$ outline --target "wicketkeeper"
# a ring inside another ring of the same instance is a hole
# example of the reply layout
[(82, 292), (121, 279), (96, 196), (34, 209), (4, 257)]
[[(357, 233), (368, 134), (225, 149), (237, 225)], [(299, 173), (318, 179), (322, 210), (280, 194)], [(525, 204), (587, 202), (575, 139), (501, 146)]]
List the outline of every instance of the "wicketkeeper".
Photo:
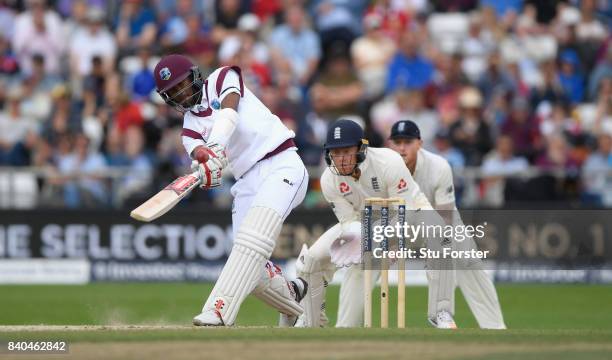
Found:
[[(401, 156), (393, 150), (384, 148), (369, 148), (361, 127), (351, 120), (338, 120), (332, 124), (328, 132), (325, 146), (325, 159), (328, 166), (321, 178), (321, 185), (324, 196), (331, 206), (339, 223), (328, 230), (309, 248), (304, 246), (299, 256), (296, 267), (299, 276), (305, 279), (309, 285), (309, 291), (302, 301), (304, 312), (298, 321), (299, 326), (314, 327), (323, 326), (326, 321), (324, 310), (326, 284), (332, 279), (337, 267), (360, 263), (361, 226), (360, 217), (366, 197), (401, 198), (405, 200), (407, 210), (433, 210), (432, 206), (413, 179)], [(454, 288), (454, 272), (445, 269), (452, 269), (452, 262), (445, 259), (427, 259), (427, 273), (431, 288), (429, 299), (429, 317), (435, 319), (437, 328), (456, 328), (452, 315), (452, 300)], [(358, 321), (362, 319), (364, 302), (363, 295), (363, 279), (360, 274), (360, 292), (353, 289), (343, 297), (351, 307), (350, 314), (360, 312)], [(429, 237), (426, 245), (430, 249), (439, 251), (450, 244), (444, 238)], [(429, 224), (434, 216), (439, 226), (444, 221), (434, 212), (429, 211)], [(421, 219), (410, 219), (418, 224)], [(347, 279), (352, 285), (358, 282)], [(340, 321), (339, 326), (349, 326)], [(359, 324), (351, 323), (350, 326), (361, 325), (361, 320)]]

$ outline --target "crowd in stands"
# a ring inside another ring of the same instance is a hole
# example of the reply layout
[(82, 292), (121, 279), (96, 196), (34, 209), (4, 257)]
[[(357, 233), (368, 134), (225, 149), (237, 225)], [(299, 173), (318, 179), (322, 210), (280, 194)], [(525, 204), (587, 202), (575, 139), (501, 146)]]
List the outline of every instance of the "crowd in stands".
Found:
[[(322, 147), (329, 122), (344, 116), (362, 123), (373, 146), (384, 146), (394, 121), (413, 119), (420, 128), (425, 148), (445, 156), (459, 175), (464, 168), (480, 170), (479, 194), (495, 205), (508, 198), (545, 200), (572, 199), (594, 206), (612, 206), (612, 2), (607, 0), (216, 0), (0, 0), (0, 166), (44, 168), (48, 175), (38, 183), (45, 193), (43, 204), (73, 207), (101, 207), (140, 201), (189, 168), (190, 160), (179, 142), (183, 116), (167, 106), (156, 92), (152, 70), (160, 56), (176, 52), (190, 56), (206, 74), (223, 65), (240, 65), (246, 85), (294, 132), (303, 161), (313, 168), (323, 168)], [(219, 206), (228, 206), (228, 185), (217, 191), (197, 192), (192, 202), (214, 202)], [(546, 173), (562, 172), (562, 181), (552, 175), (526, 181), (503, 180), (534, 168)], [(314, 175), (305, 206), (321, 206), (318, 183)], [(122, 169), (122, 176), (106, 179), (114, 169)]]

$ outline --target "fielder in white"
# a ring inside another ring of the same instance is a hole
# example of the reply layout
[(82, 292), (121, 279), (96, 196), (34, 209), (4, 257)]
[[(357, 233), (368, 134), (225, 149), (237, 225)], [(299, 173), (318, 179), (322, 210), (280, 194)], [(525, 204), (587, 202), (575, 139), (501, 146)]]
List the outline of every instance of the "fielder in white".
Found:
[[(327, 167), (321, 178), (322, 193), (330, 204), (340, 223), (327, 230), (310, 248), (303, 247), (296, 264), (298, 275), (309, 283), (309, 290), (302, 302), (304, 312), (298, 321), (298, 326), (315, 327), (326, 325), (324, 310), (326, 284), (331, 280), (338, 266), (344, 266), (359, 263), (361, 230), (360, 213), (364, 206), (365, 199), (369, 197), (397, 197), (405, 199), (407, 210), (433, 210), (432, 206), (413, 179), (400, 155), (391, 149), (381, 148), (368, 148), (361, 127), (355, 122), (348, 120), (338, 120), (331, 125), (325, 146)], [(456, 328), (451, 314), (454, 288), (454, 272), (440, 269), (450, 269), (446, 261), (428, 259), (428, 278), (435, 291), (430, 291), (429, 302), (429, 317), (435, 319), (437, 326), (441, 328)], [(362, 270), (349, 272), (349, 277), (345, 281), (351, 288), (343, 287), (340, 306), (348, 309), (344, 318), (339, 318), (336, 326), (361, 326), (363, 317), (363, 283)], [(438, 251), (444, 246), (448, 246), (444, 239), (428, 238), (426, 247)], [(420, 219), (410, 219), (417, 224)], [(443, 224), (441, 217), (438, 222)]]
[(293, 208), (302, 202), (307, 188), (308, 174), (296, 150), (293, 133), (243, 84), (240, 69), (236, 67), (221, 67), (204, 80), (198, 67), (182, 55), (169, 55), (162, 58), (154, 70), (157, 91), (169, 105), (184, 113), (183, 143), (187, 152), (194, 160), (194, 169), (198, 169), (205, 189), (221, 185), (222, 171), (230, 171), (237, 181), (231, 190), (234, 200), (232, 215), (234, 238), (233, 248), (221, 273), (200, 314), (193, 319), (194, 324), (200, 326), (234, 325), (241, 303), (251, 293), (281, 313), (281, 325), (293, 325), (302, 311), (299, 302), (308, 289), (304, 280), (287, 281), (277, 267), (269, 261), (283, 223)]
[[(419, 187), (436, 210), (442, 210), (441, 214), (447, 223), (454, 224), (461, 221), (456, 207), (451, 167), (445, 159), (422, 148), (422, 142), (419, 129), (413, 121), (398, 121), (392, 128), (390, 137), (391, 143), (391, 148), (400, 154)], [(463, 293), (466, 300), (480, 327), (484, 329), (502, 329), (506, 328), (495, 288), (490, 278), (483, 269), (482, 259), (457, 259), (455, 265), (456, 269), (456, 282)], [(362, 322), (363, 310), (357, 307), (355, 299), (361, 296), (363, 287), (362, 272), (356, 265), (348, 270), (341, 287), (338, 320), (338, 326), (356, 326)], [(477, 249), (473, 237), (460, 242), (453, 241), (455, 247), (459, 250)], [(435, 284), (429, 283), (429, 297), (436, 296)], [(429, 308), (430, 322), (436, 327), (436, 319), (431, 317), (433, 309)], [(451, 313), (454, 313), (454, 295), (451, 302)]]

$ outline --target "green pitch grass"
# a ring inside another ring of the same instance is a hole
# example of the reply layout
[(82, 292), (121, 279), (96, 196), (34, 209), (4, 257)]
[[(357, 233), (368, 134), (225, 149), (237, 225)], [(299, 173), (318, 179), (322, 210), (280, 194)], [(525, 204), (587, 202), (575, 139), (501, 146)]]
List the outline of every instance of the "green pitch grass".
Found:
[[(407, 329), (273, 329), (279, 315), (251, 297), (243, 304), (235, 329), (204, 329), (190, 327), (191, 318), (198, 312), (212, 285), (206, 284), (101, 284), (81, 286), (0, 286), (0, 340), (59, 339), (69, 341), (73, 358), (145, 358), (149, 359), (174, 358), (269, 358), (397, 359), (405, 357), (421, 359), (581, 359), (612, 359), (612, 287), (575, 285), (501, 285), (497, 287), (508, 330), (504, 331), (484, 331), (479, 329), (461, 294), (457, 290), (456, 321), (461, 329), (457, 331), (441, 331), (430, 328), (425, 319), (427, 289), (423, 287), (407, 287)], [(328, 291), (327, 312), (332, 325), (336, 320), (338, 288), (331, 286)], [(395, 325), (395, 293), (391, 292), (390, 324)], [(16, 327), (12, 325), (84, 325), (80, 327)], [(374, 304), (375, 324), (378, 324), (378, 306)], [(198, 351), (205, 351), (208, 356), (199, 356)]]

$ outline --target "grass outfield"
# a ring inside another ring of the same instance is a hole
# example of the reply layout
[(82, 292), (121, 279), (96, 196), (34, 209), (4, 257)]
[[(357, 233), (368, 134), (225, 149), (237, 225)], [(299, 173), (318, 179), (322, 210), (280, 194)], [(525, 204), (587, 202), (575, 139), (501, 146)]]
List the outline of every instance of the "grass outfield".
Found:
[[(456, 320), (461, 329), (457, 331), (439, 331), (428, 327), (425, 317), (427, 288), (423, 287), (407, 287), (407, 329), (279, 329), (270, 327), (276, 324), (277, 314), (250, 297), (242, 307), (236, 327), (227, 329), (202, 329), (189, 326), (191, 319), (198, 311), (211, 286), (206, 284), (99, 284), (81, 286), (0, 286), (0, 340), (61, 339), (69, 341), (71, 358), (98, 359), (146, 358), (151, 359), (178, 358), (304, 359), (308, 358), (359, 359), (393, 359), (407, 357), (418, 359), (581, 359), (612, 359), (612, 287), (575, 285), (499, 285), (498, 292), (509, 331), (480, 331), (461, 295), (457, 292)], [(328, 295), (328, 314), (333, 324), (337, 308), (338, 287), (330, 287)], [(391, 303), (391, 324), (395, 324), (395, 305)], [(70, 326), (39, 326), (26, 328), (22, 325), (72, 325)], [(15, 355), (15, 359), (24, 359), (23, 355)], [(207, 356), (197, 355), (204, 350)], [(397, 298), (392, 292), (392, 302)]]

